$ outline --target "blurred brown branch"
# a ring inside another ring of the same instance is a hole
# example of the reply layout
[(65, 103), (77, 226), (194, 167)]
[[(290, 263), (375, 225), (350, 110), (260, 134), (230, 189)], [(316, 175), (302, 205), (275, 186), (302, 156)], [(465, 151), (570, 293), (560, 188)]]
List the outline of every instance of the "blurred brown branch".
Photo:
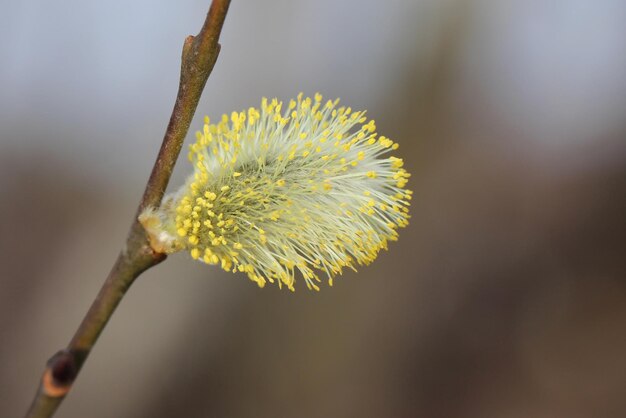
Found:
[[(111, 316), (133, 282), (142, 272), (164, 260), (167, 256), (153, 251), (149, 244), (144, 230), (135, 216), (125, 244), (99, 293), (68, 346), (50, 358), (45, 369), (35, 398), (25, 417), (30, 418), (51, 417), (71, 388), (83, 364)], [(175, 105), (158, 155), (139, 206), (137, 215), (148, 206), (159, 206), (206, 82), (216, 62), (220, 48), (218, 41), (230, 2), (230, 0), (213, 0), (203, 26), (198, 35), (187, 37), (183, 45), (180, 84)]]

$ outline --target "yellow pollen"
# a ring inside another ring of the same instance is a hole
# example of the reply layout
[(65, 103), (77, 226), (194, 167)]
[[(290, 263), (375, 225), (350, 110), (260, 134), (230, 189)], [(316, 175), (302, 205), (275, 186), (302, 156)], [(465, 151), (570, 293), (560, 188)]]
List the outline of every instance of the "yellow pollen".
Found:
[(250, 107), (244, 111), (225, 114), (212, 125), (207, 117), (188, 150), (193, 172), (180, 190), (165, 197), (160, 208), (144, 215), (142, 223), (155, 239), (164, 240), (162, 247), (169, 252), (184, 250), (193, 258), (229, 271), (243, 273), (260, 286), (270, 282), (293, 291), (297, 277), (302, 277), (308, 289), (319, 290), (320, 281), (333, 286), (334, 278), (346, 268), (354, 269), (359, 265), (370, 264), (381, 250), (387, 249), (388, 243), (398, 239), (397, 229), (407, 226), (410, 217), (408, 207), (413, 193), (404, 189), (410, 177), (401, 158), (388, 155), (399, 146), (389, 138), (377, 135), (375, 121), (364, 118), (365, 112), (338, 106), (338, 100), (323, 101), (318, 92), (311, 99), (299, 94), (297, 98), (284, 103), (276, 99), (262, 99), (260, 108)]

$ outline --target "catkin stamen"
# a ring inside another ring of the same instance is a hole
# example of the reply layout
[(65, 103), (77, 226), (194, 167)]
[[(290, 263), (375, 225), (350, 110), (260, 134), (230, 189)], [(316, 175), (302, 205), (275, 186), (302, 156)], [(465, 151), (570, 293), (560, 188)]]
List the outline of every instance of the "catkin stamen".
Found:
[(187, 250), (193, 258), (209, 264), (219, 265), (227, 271), (244, 272), (261, 287), (270, 282), (293, 290), (297, 271), (310, 289), (319, 290), (320, 274), (332, 285), (334, 277), (344, 269), (371, 263), (381, 249), (386, 249), (389, 241), (397, 241), (397, 229), (408, 225), (408, 206), (413, 192), (404, 188), (410, 175), (403, 167), (402, 159), (386, 155), (399, 146), (387, 137), (377, 135), (374, 121), (366, 119), (364, 112), (338, 106), (338, 100), (323, 102), (320, 93), (309, 99), (300, 95), (286, 105), (276, 99), (263, 99), (260, 109), (254, 108), (224, 116), (213, 125), (207, 117), (202, 131), (197, 132), (188, 156), (195, 170), (180, 190), (166, 198), (161, 209), (145, 211), (141, 218), (153, 241), (162, 242), (160, 248), (168, 252)]

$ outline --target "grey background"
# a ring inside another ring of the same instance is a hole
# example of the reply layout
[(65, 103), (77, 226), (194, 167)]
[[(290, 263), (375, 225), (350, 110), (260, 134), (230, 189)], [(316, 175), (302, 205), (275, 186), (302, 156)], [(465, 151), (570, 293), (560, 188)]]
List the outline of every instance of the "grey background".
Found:
[[(133, 286), (96, 346), (74, 389), (60, 409), (58, 417), (277, 417), (389, 417), (621, 417), (625, 415), (626, 351), (625, 214), (626, 5), (621, 1), (433, 1), (233, 1), (223, 32), (222, 53), (205, 90), (191, 131), (199, 129), (202, 118), (258, 105), (262, 96), (288, 99), (301, 91), (340, 97), (345, 105), (367, 109), (381, 133), (400, 143), (415, 195), (410, 226), (373, 265), (348, 273), (316, 295), (298, 285), (295, 295), (272, 287), (260, 290), (248, 279), (199, 264), (180, 253), (142, 276)], [(185, 36), (199, 31), (209, 1), (4, 1), (0, 8), (0, 417), (21, 416), (30, 402), (46, 358), (67, 343), (103, 281), (123, 241), (163, 135), (177, 89), (180, 51)], [(179, 185), (190, 169), (181, 158), (171, 185)]]

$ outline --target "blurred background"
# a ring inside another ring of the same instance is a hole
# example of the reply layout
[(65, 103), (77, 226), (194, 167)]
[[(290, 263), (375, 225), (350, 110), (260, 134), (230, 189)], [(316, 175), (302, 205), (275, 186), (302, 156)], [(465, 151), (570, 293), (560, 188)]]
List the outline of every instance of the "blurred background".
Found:
[[(626, 25), (625, 1), (456, 0), (233, 1), (223, 32), (221, 55), (207, 85), (191, 130), (199, 129), (202, 118), (258, 105), (262, 96), (290, 99), (300, 91), (334, 97), (376, 119), (379, 132), (399, 142), (415, 193), (410, 226), (373, 265), (345, 275), (315, 295), (299, 284), (295, 295), (272, 286), (261, 290), (246, 278), (195, 263), (182, 253), (142, 275), (131, 289), (97, 344), (75, 387), (58, 412), (59, 417), (432, 417), (626, 417)], [(0, 18), (0, 417), (21, 417), (31, 400), (46, 359), (68, 342), (108, 272), (122, 244), (164, 133), (178, 86), (181, 47), (185, 36), (198, 32), (208, 8), (209, 0), (108, 2), (22, 0), (2, 3)], [(190, 168), (181, 158), (171, 185), (180, 185)]]

